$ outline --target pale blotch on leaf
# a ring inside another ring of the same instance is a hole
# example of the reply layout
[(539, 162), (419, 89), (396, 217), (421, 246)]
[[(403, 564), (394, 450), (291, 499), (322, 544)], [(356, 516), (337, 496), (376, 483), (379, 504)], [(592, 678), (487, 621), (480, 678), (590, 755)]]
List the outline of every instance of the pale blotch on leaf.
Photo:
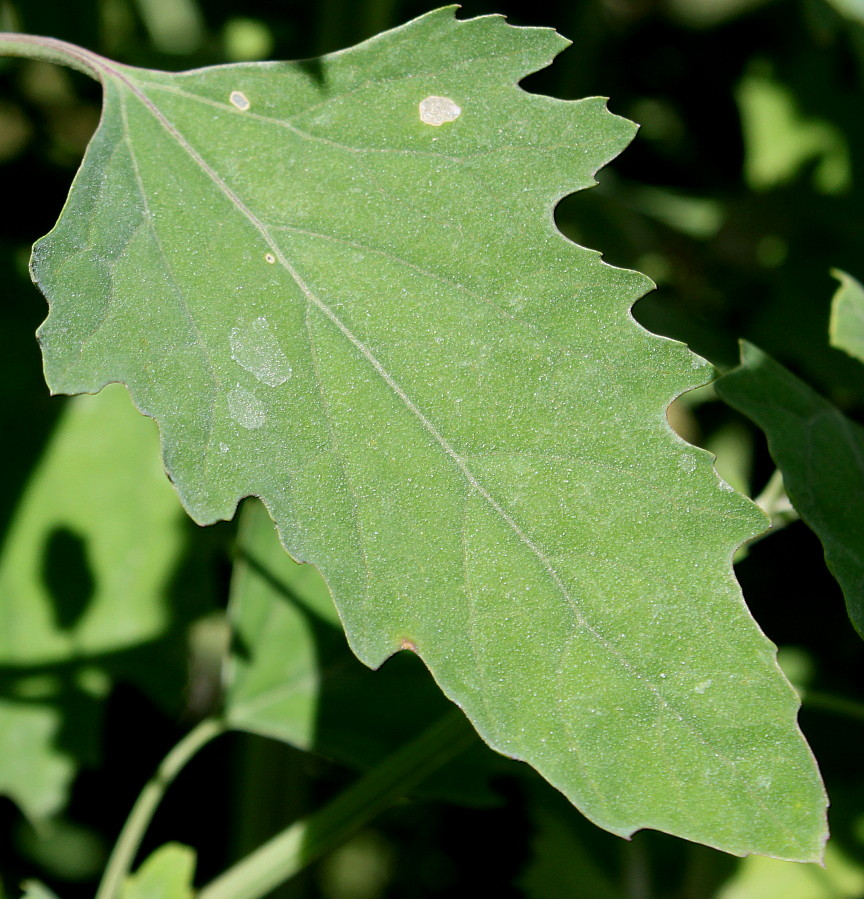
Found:
[(292, 368), (276, 337), (266, 317), (261, 316), (247, 324), (233, 328), (230, 334), (231, 358), (263, 383), (271, 387), (279, 386), (291, 377)]
[(276, 260), (275, 256), (271, 253), (267, 253), (264, 257), (266, 262), (269, 264), (275, 264)]
[(433, 95), (426, 98), (420, 102), (419, 107), (420, 120), (427, 125), (439, 126), (454, 121), (461, 115), (462, 110), (451, 98)]
[(230, 95), (229, 99), (231, 104), (240, 111), (247, 111), (250, 107), (250, 102), (243, 92), (234, 90)]
[(261, 427), (266, 422), (266, 413), (263, 403), (249, 390), (238, 384), (229, 392), (227, 399), (229, 414), (234, 421), (247, 430), (253, 430)]

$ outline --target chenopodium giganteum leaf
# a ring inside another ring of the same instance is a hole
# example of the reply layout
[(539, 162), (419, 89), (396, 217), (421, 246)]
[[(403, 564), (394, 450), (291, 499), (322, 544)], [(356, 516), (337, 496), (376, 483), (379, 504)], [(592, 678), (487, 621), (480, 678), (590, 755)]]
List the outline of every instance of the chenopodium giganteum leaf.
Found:
[(291, 555), (317, 565), (329, 583), (356, 655), (374, 667), (403, 647), (420, 653), (441, 687), (497, 751), (527, 761), (602, 827), (624, 836), (648, 826), (734, 852), (816, 860), (824, 838), (824, 795), (814, 761), (796, 726), (797, 698), (776, 666), (775, 651), (746, 612), (730, 566), (734, 548), (765, 527), (761, 512), (718, 480), (708, 455), (675, 437), (664, 413), (672, 397), (711, 378), (712, 368), (680, 344), (646, 333), (628, 313), (650, 284), (642, 275), (610, 267), (557, 231), (552, 210), (564, 195), (593, 185), (593, 174), (629, 142), (635, 127), (608, 112), (602, 99), (567, 102), (523, 91), (518, 80), (548, 63), (568, 43), (552, 30), (510, 27), (500, 16), (457, 21), (452, 8), (440, 10), (343, 52), (310, 61), (229, 65), (176, 74), (125, 67), (76, 49), (73, 61), (104, 84), (104, 113), (57, 227), (34, 248), (33, 274), (52, 307), (40, 334), (49, 384), (55, 392), (93, 392), (112, 380), (127, 384), (139, 409), (160, 423), (166, 465), (188, 511), (201, 524), (229, 517), (246, 494), (263, 498)]

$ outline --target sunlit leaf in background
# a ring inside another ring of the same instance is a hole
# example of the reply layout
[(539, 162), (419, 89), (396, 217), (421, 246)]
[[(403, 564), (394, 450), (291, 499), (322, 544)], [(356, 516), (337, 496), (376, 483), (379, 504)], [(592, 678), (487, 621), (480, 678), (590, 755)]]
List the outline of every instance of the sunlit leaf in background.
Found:
[[(178, 692), (176, 678), (171, 684), (169, 656), (155, 648), (177, 622), (168, 591), (184, 548), (182, 512), (161, 470), (155, 427), (135, 412), (122, 388), (113, 386), (98, 396), (72, 399), (22, 497), (0, 553), (0, 790), (12, 797), (32, 819), (46, 818), (64, 805), (69, 784), (79, 764), (94, 765), (99, 754), (100, 707), (109, 685), (106, 673), (125, 672), (155, 696)], [(183, 642), (181, 629), (173, 639)]]
[(196, 864), (196, 853), (192, 848), (176, 843), (169, 843), (158, 848), (145, 860), (137, 871), (127, 879), (120, 893), (119, 899), (192, 899), (194, 894), (193, 881)]
[(21, 899), (58, 899), (57, 895), (50, 889), (40, 882), (34, 881), (29, 881), (24, 884), (25, 891)]
[(848, 146), (843, 134), (833, 125), (822, 119), (806, 117), (800, 112), (791, 91), (762, 67), (755, 65), (744, 76), (737, 89), (737, 98), (741, 113), (743, 135), (745, 142), (745, 176), (749, 186), (758, 191), (772, 189), (794, 180), (810, 163), (814, 187), (825, 193), (840, 193), (848, 189), (851, 176)]

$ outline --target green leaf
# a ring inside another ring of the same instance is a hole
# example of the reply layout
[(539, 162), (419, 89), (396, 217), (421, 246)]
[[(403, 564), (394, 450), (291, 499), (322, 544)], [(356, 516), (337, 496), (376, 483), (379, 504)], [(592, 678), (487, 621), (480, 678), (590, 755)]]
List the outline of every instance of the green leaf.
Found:
[(831, 316), (829, 329), (831, 345), (844, 351), (864, 363), (864, 287), (853, 277), (839, 269), (835, 269), (831, 272), (840, 282), (840, 286), (832, 298)]
[(120, 899), (193, 899), (193, 881), (196, 863), (196, 855), (193, 849), (177, 843), (169, 843), (160, 847), (151, 854), (136, 872), (127, 879), (120, 894)]
[(716, 385), (717, 392), (724, 400), (753, 420), (767, 435), (770, 453), (782, 474), (789, 498), (797, 511), (822, 541), (827, 564), (843, 590), (849, 616), (857, 631), (864, 637), (864, 516), (864, 429), (755, 346), (742, 341), (740, 367), (721, 378)]
[[(10, 797), (33, 822), (45, 819), (65, 807), (72, 779), (81, 765), (93, 765), (98, 757), (98, 734), (101, 724), (101, 704), (105, 694), (104, 683), (93, 684), (75, 677), (61, 679), (37, 675), (33, 677), (3, 678), (3, 694), (0, 698), (0, 794)], [(74, 730), (68, 726), (73, 719), (75, 724)]]
[(719, 481), (705, 452), (681, 443), (664, 420), (670, 398), (711, 378), (712, 368), (678, 344), (646, 333), (627, 312), (650, 283), (641, 275), (612, 268), (556, 231), (552, 212), (560, 197), (592, 184), (595, 171), (627, 144), (635, 129), (595, 99), (567, 102), (525, 93), (517, 81), (550, 61), (567, 43), (551, 30), (512, 28), (496, 16), (458, 22), (449, 7), (350, 50), (301, 63), (232, 65), (177, 74), (134, 69), (52, 43), (50, 52), (98, 75), (104, 84), (104, 114), (57, 227), (34, 247), (33, 274), (52, 306), (41, 332), (48, 382), (56, 392), (96, 391), (109, 380), (126, 382), (139, 408), (160, 423), (166, 464), (187, 508), (202, 524), (230, 516), (246, 494), (263, 498), (292, 557), (315, 563), (331, 589), (354, 652), (373, 668), (401, 648), (414, 649), (491, 747), (532, 764), (597, 823), (619, 835), (652, 827), (729, 850), (808, 859), (819, 857), (824, 833), (824, 794), (811, 756), (794, 722), (798, 702), (744, 606), (730, 567), (733, 548), (763, 527), (763, 515)]
[(833, 842), (826, 847), (824, 867), (812, 865), (796, 865), (774, 859), (753, 857), (745, 860), (731, 879), (717, 894), (717, 899), (782, 899), (793, 896), (797, 899), (858, 899), (864, 892), (864, 868), (858, 859), (845, 853), (841, 847)]
[(182, 550), (182, 513), (161, 469), (155, 427), (136, 413), (121, 387), (111, 387), (98, 397), (83, 397), (70, 401), (36, 471), (29, 481), (0, 552), (0, 791), (13, 798), (32, 819), (46, 818), (63, 806), (70, 781), (79, 764), (93, 764), (97, 758), (100, 705), (108, 687), (105, 673), (133, 669), (134, 652), (148, 646), (147, 670), (153, 675), (154, 647), (174, 622), (166, 591)]

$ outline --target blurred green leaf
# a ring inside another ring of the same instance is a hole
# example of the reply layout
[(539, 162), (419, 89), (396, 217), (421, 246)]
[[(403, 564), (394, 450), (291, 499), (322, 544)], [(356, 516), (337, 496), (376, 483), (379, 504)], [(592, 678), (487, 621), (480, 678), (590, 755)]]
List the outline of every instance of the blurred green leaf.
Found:
[(864, 362), (864, 287), (853, 277), (838, 269), (833, 269), (832, 273), (840, 282), (840, 286), (834, 295), (832, 302), (830, 326), (829, 332), (831, 345)]
[(824, 866), (796, 864), (763, 857), (752, 857), (744, 859), (736, 873), (717, 895), (717, 899), (801, 899), (859, 899), (864, 893), (864, 866), (851, 858), (838, 847), (830, 843), (826, 848)]
[[(94, 694), (76, 682), (71, 683), (55, 678), (34, 678), (42, 681), (45, 689), (35, 699), (28, 695), (35, 679), (6, 677), (1, 680), (4, 695), (0, 696), (0, 793), (13, 799), (31, 820), (38, 821), (54, 814), (65, 805), (70, 785), (79, 765), (95, 764), (98, 757), (98, 733), (101, 722), (101, 703), (104, 698), (104, 691)], [(75, 714), (75, 730), (70, 733), (68, 723), (73, 709)]]
[(858, 23), (864, 24), (864, 0), (825, 0), (836, 10), (846, 17)]
[(789, 498), (803, 519), (819, 537), (824, 547), (826, 562), (843, 590), (850, 619), (860, 634), (864, 636), (864, 463), (864, 428), (844, 416), (838, 409), (753, 345), (742, 341), (741, 366), (720, 379), (716, 385), (718, 395), (750, 418), (766, 433), (770, 452), (782, 475)]
[(30, 880), (24, 883), (25, 892), (21, 899), (58, 899), (57, 895), (50, 889), (40, 882), (34, 880)]
[(196, 862), (196, 854), (192, 848), (176, 843), (170, 843), (160, 847), (151, 854), (134, 874), (127, 878), (120, 893), (119, 899), (193, 899), (193, 884)]
[(264, 22), (254, 19), (242, 17), (235, 17), (226, 22), (223, 33), (223, 41), (226, 55), (229, 61), (235, 62), (267, 59), (271, 53), (274, 41), (272, 33)]
[[(49, 816), (61, 807), (78, 763), (93, 764), (98, 753), (98, 707), (108, 687), (104, 672), (122, 665), (124, 654), (162, 638), (173, 621), (167, 591), (183, 548), (182, 513), (159, 463), (158, 438), (153, 424), (136, 413), (123, 389), (114, 385), (97, 397), (81, 397), (70, 401), (37, 469), (31, 477), (0, 551), (0, 757), (0, 791), (12, 797), (33, 819)], [(147, 678), (158, 690), (150, 653)]]
[(232, 516), (239, 498), (258, 494), (269, 508), (293, 557), (317, 564), (333, 594), (354, 652), (373, 668), (404, 647), (420, 653), (446, 695), (464, 709), (486, 741), (504, 755), (526, 760), (601, 826), (624, 836), (648, 826), (737, 853), (762, 852), (790, 858), (818, 859), (824, 838), (824, 793), (812, 758), (796, 726), (797, 698), (776, 664), (775, 653), (744, 607), (730, 564), (733, 548), (762, 527), (762, 514), (719, 481), (708, 454), (677, 439), (663, 415), (672, 397), (709, 379), (713, 369), (681, 345), (644, 332), (628, 314), (648, 280), (612, 267), (558, 233), (551, 212), (561, 196), (592, 184), (594, 173), (630, 140), (634, 126), (608, 113), (602, 100), (559, 101), (521, 91), (518, 80), (547, 64), (567, 43), (551, 30), (512, 28), (496, 16), (458, 22), (449, 7), (348, 51), (300, 63), (230, 65), (174, 75), (113, 64), (79, 49), (6, 37), (5, 50), (41, 52), (98, 75), (104, 87), (105, 112), (57, 227), (34, 247), (33, 272), (53, 307), (40, 332), (49, 382), (57, 392), (95, 391), (111, 380), (127, 383), (138, 406), (160, 423), (166, 462), (186, 507), (200, 523)]
[(745, 14), (766, 3), (768, 0), (663, 0), (663, 6), (675, 19), (692, 28), (709, 28), (716, 27)]
[(156, 49), (166, 53), (177, 54), (188, 54), (199, 48), (205, 37), (205, 28), (203, 18), (197, 0), (135, 0), (135, 4)]
[(756, 191), (768, 190), (792, 181), (807, 163), (814, 163), (813, 182), (816, 188), (825, 193), (839, 193), (849, 189), (851, 178), (849, 151), (844, 134), (829, 121), (805, 116), (801, 113), (789, 88), (758, 66), (753, 66), (740, 82), (736, 91), (745, 142), (745, 177), (749, 186)]
[(31, 863), (38, 865), (38, 870), (46, 876), (68, 882), (82, 882), (98, 877), (107, 857), (106, 845), (102, 837), (92, 829), (67, 818), (55, 818), (45, 822), (40, 822), (38, 829), (22, 820), (16, 829), (15, 841), (21, 855)]

